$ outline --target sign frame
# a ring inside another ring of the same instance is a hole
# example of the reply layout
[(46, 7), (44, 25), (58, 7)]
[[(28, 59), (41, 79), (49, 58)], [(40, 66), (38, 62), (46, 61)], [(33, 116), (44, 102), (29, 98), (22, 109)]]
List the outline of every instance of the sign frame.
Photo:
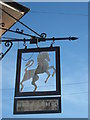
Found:
[[(54, 95), (61, 95), (61, 81), (60, 66), (60, 47), (47, 47), (43, 48), (39, 48), (25, 49), (18, 49), (17, 60), (17, 66), (16, 77), (15, 92), (15, 97), (28, 96), (39, 96)], [(37, 52), (50, 52), (53, 51), (57, 54), (55, 55), (56, 57), (56, 91), (44, 91), (40, 92), (42, 91), (38, 92), (21, 92), (19, 91), (20, 77), (21, 67), (21, 63), (22, 53)]]
[[(40, 98), (41, 97), (37, 98), (15, 98), (14, 101), (14, 110), (13, 114), (18, 114), (16, 115), (23, 114), (42, 114), (55, 113), (61, 113), (61, 97), (46, 97), (42, 98), (44, 97)], [(15, 110), (17, 109), (17, 102), (18, 100), (22, 101), (25, 100), (23, 101), (28, 100), (36, 100), (34, 101), (39, 100), (51, 100), (49, 99), (54, 100), (52, 99), (56, 100), (54, 99), (58, 100), (58, 105), (59, 103), (58, 108), (58, 110), (48, 110), (34, 111), (19, 111)]]

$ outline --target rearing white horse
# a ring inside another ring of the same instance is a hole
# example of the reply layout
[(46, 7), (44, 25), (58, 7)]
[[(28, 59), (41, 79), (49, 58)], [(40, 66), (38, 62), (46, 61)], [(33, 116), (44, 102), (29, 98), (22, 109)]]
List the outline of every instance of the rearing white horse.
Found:
[(21, 86), (21, 91), (22, 91), (24, 87), (23, 82), (30, 79), (31, 77), (32, 79), (32, 85), (34, 85), (35, 89), (34, 88), (34, 93), (36, 91), (37, 87), (36, 83), (35, 83), (39, 78), (38, 74), (44, 73), (48, 73), (46, 74), (48, 75), (45, 81), (45, 84), (47, 82), (50, 76), (50, 74), (49, 69), (53, 69), (54, 71), (52, 75), (52, 78), (56, 72), (56, 68), (55, 70), (54, 66), (49, 66), (49, 63), (48, 62), (50, 61), (49, 54), (46, 52), (43, 52), (39, 53), (39, 54), (37, 58), (37, 64), (38, 64), (36, 69), (28, 70), (28, 68), (34, 64), (34, 60), (29, 60), (26, 65), (24, 76), (22, 81), (20, 82)]

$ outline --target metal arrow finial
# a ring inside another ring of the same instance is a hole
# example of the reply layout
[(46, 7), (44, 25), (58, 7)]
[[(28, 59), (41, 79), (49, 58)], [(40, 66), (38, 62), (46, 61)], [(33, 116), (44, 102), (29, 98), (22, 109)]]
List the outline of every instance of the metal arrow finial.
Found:
[(75, 37), (69, 37), (69, 40), (77, 40), (79, 38)]

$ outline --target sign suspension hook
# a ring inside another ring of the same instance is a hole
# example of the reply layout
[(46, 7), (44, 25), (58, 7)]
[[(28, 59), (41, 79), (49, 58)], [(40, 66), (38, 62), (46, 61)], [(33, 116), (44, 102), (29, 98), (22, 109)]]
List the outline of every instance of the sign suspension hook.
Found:
[(53, 47), (53, 45), (55, 42), (55, 38), (53, 36), (53, 41), (50, 46), (51, 47)]
[(24, 42), (23, 46), (26, 48), (23, 49), (27, 49), (27, 47), (26, 42), (24, 37)]
[(37, 48), (39, 48), (38, 43), (39, 41), (37, 37), (37, 43), (36, 44)]

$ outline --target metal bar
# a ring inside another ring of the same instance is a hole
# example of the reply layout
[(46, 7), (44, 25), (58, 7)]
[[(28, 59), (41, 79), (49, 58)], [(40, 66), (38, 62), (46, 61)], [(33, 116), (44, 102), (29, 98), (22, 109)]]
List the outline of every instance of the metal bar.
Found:
[(71, 37), (61, 38), (56, 38), (52, 37), (54, 38), (40, 38), (34, 39), (32, 40), (31, 38), (30, 43), (32, 44), (36, 44), (38, 42), (36, 41), (40, 42), (43, 41), (41, 42), (48, 41), (54, 40), (52, 41), (58, 40), (56, 41), (61, 40), (75, 40), (79, 38), (75, 37)]
[(0, 9), (12, 18), (27, 28), (34, 33), (41, 37), (42, 37), (42, 36), (32, 29), (30, 28), (22, 22), (19, 20), (18, 20), (13, 16), (4, 10), (0, 8)]
[(30, 41), (31, 44), (36, 44), (38, 40), (38, 42), (39, 42), (43, 41), (41, 42), (49, 41), (54, 40), (52, 41), (58, 40), (56, 41), (63, 40), (77, 40), (79, 38), (75, 37), (71, 37), (61, 38), (56, 38), (52, 37), (54, 38), (41, 38), (27, 39), (20, 39), (6, 40), (0, 40), (0, 42), (7, 42), (5, 41), (14, 42), (21, 42)]
[(23, 35), (33, 37), (35, 37), (29, 34), (23, 33), (19, 31), (9, 30), (5, 28), (1, 28), (0, 26), (0, 29), (4, 30), (8, 30), (9, 32), (13, 32), (14, 33)]

